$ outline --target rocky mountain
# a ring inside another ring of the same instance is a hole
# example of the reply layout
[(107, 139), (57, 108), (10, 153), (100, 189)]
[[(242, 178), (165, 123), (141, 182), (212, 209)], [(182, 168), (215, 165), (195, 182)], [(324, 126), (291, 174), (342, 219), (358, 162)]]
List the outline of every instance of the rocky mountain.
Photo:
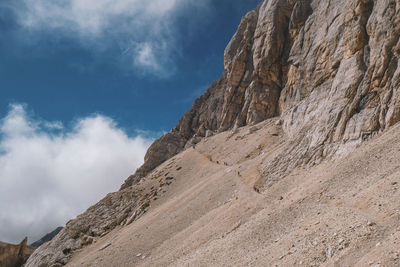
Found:
[(0, 266), (5, 267), (19, 267), (23, 265), (31, 254), (32, 254), (35, 248), (27, 245), (27, 238), (25, 238), (20, 244), (16, 245), (0, 242)]
[(48, 233), (38, 240), (32, 243), (30, 246), (37, 247), (41, 246), (43, 244), (52, 240), (63, 228), (64, 227), (57, 227), (56, 229), (49, 233)]
[(110, 194), (72, 221), (50, 242), (38, 248), (28, 261), (27, 266), (87, 266), (117, 266), (216, 265), (271, 265), (292, 266), (296, 264), (319, 265), (364, 266), (379, 256), (387, 266), (399, 265), (398, 229), (396, 205), (399, 201), (396, 177), (398, 170), (398, 129), (395, 125), (400, 119), (400, 0), (266, 0), (243, 18), (224, 55), (225, 71), (219, 80), (213, 83), (172, 130), (153, 143), (145, 156), (145, 162), (122, 186), (120, 191)]

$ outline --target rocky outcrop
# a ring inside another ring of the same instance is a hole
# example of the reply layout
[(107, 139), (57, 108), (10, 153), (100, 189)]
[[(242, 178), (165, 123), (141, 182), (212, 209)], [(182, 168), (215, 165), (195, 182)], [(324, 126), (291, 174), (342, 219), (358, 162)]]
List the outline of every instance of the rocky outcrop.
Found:
[(141, 183), (153, 175), (152, 170), (184, 149), (197, 143), (201, 138), (233, 128), (257, 123), (271, 117), (279, 116), (278, 122), (282, 125), (288, 144), (281, 154), (262, 165), (262, 175), (256, 190), (262, 192), (262, 187), (267, 187), (298, 166), (316, 164), (325, 158), (345, 153), (367, 138), (391, 126), (400, 120), (400, 0), (329, 0), (325, 1), (297, 0), (267, 0), (243, 18), (237, 31), (225, 50), (224, 61), (226, 71), (219, 80), (213, 83), (194, 103), (173, 130), (154, 142), (147, 152), (144, 165), (128, 178), (119, 192), (111, 194), (67, 225), (54, 240), (39, 248), (28, 262), (27, 266), (36, 266), (40, 263), (57, 266), (65, 264), (73, 252), (114, 228), (137, 219), (144, 213), (158, 187), (153, 187), (152, 192), (142, 193)]
[(286, 153), (265, 167), (265, 177), (270, 177), (271, 181), (287, 173), (297, 165), (318, 163), (323, 158), (339, 152), (344, 153), (367, 137), (392, 125), (400, 120), (399, 87), (399, 0), (374, 1), (370, 0), (341, 0), (319, 1), (271, 0), (266, 1), (243, 18), (237, 31), (225, 50), (224, 61), (226, 72), (197, 100), (172, 131), (159, 139), (150, 148), (145, 159), (145, 163), (135, 174), (128, 178), (122, 188), (132, 185), (161, 163), (207, 135), (233, 128), (256, 123), (271, 117), (280, 115), (285, 131), (292, 142)]
[(345, 1), (314, 1), (312, 6), (313, 10), (302, 28), (292, 37), (294, 41), (288, 59), (288, 75), (286, 84), (281, 93), (279, 104), (284, 129), (291, 143), (282, 155), (264, 166), (264, 178), (268, 185), (297, 166), (307, 164), (316, 164), (324, 158), (346, 153), (367, 138), (391, 126), (400, 120), (399, 92), (400, 88), (400, 67), (399, 63), (400, 41), (400, 1), (391, 0), (383, 1), (361, 0)]
[(49, 264), (43, 266), (63, 266), (69, 261), (73, 253), (81, 248), (91, 244), (99, 238), (104, 236), (118, 226), (127, 224), (130, 219), (137, 219), (146, 212), (152, 197), (156, 195), (156, 190), (146, 190), (138, 184), (134, 190), (123, 190), (113, 193), (108, 194), (105, 198), (74, 219), (68, 222), (65, 227), (60, 233), (49, 242), (45, 243), (36, 250), (34, 255), (28, 261), (27, 266), (41, 266), (41, 264)]
[(284, 66), (287, 54), (286, 30), (291, 15), (290, 10), (294, 4), (288, 3), (275, 10), (262, 4), (243, 18), (236, 33), (225, 50), (224, 63), (226, 71), (218, 81), (213, 83), (211, 87), (206, 90), (205, 94), (196, 99), (192, 107), (182, 118), (172, 131), (154, 142), (147, 152), (144, 165), (133, 175), (127, 179), (122, 188), (126, 188), (138, 181), (162, 162), (183, 150), (184, 148), (196, 143), (203, 137), (236, 127), (257, 123), (271, 117), (278, 115), (278, 102), (282, 86), (285, 82)]
[(161, 196), (166, 192), (166, 188), (172, 183), (172, 177), (159, 173), (152, 173), (148, 179), (144, 179), (140, 181), (132, 187), (109, 194), (104, 198), (85, 212), (74, 219), (70, 220), (62, 230), (50, 241), (41, 245), (29, 259), (26, 266), (51, 266), (55, 267), (65, 265), (76, 251), (80, 250), (84, 247), (96, 242), (100, 238), (105, 236), (111, 231), (118, 227), (122, 227), (130, 224), (147, 212), (151, 202)]
[(25, 238), (20, 244), (16, 245), (0, 242), (0, 266), (9, 267), (19, 267), (23, 265), (34, 250), (35, 248), (27, 245), (27, 238)]

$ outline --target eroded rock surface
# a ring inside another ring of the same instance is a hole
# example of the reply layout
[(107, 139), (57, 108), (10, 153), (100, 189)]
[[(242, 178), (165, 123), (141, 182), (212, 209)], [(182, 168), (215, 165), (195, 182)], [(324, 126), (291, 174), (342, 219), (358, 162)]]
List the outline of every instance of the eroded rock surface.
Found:
[(264, 179), (269, 184), (299, 165), (319, 163), (323, 158), (338, 154), (345, 154), (368, 137), (391, 126), (400, 120), (399, 106), (400, 74), (399, 56), (400, 42), (400, 1), (387, 1), (357, 0), (351, 1), (331, 0), (329, 1), (313, 1), (312, 5), (313, 11), (297, 35), (291, 48), (287, 64), (289, 68), (286, 84), (281, 93), (279, 104), (284, 129), (291, 143), (283, 154), (271, 163), (266, 163), (264, 167)]
[(27, 245), (27, 238), (25, 238), (20, 244), (16, 245), (0, 242), (0, 266), (5, 267), (19, 267), (23, 265), (31, 254), (32, 254), (35, 248)]
[(264, 4), (247, 14), (242, 20), (236, 33), (225, 50), (224, 63), (226, 71), (219, 80), (213, 83), (211, 87), (206, 90), (205, 94), (196, 99), (192, 107), (181, 119), (174, 129), (156, 141), (147, 152), (144, 165), (133, 175), (127, 179), (122, 188), (126, 188), (138, 181), (162, 162), (195, 143), (207, 135), (250, 124), (254, 124), (264, 120), (278, 115), (278, 105), (281, 88), (284, 81), (283, 65), (286, 60), (287, 45), (285, 32), (290, 20), (290, 9), (294, 4), (289, 2), (274, 8), (269, 5), (276, 5), (272, 1), (271, 4)]
[(107, 196), (75, 219), (69, 221), (61, 232), (49, 242), (45, 243), (37, 249), (32, 257), (30, 257), (26, 266), (63, 266), (69, 261), (74, 253), (82, 248), (95, 242), (99, 238), (104, 236), (117, 227), (127, 225), (138, 219), (146, 212), (151, 200), (158, 195), (162, 193), (161, 189), (165, 184), (166, 177), (163, 177), (157, 185), (153, 182), (150, 187), (148, 182), (143, 185), (139, 183), (135, 185), (135, 188), (131, 188), (108, 194)]

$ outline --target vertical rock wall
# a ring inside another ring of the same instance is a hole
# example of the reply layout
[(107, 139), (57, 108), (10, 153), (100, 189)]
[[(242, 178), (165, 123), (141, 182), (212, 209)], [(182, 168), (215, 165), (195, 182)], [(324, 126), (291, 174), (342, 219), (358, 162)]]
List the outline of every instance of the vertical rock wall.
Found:
[(396, 0), (375, 1), (371, 0), (332, 0), (328, 1), (312, 1), (313, 11), (295, 38), (287, 62), (289, 68), (287, 82), (281, 93), (279, 104), (284, 128), (291, 143), (283, 154), (271, 163), (266, 163), (264, 167), (264, 179), (268, 184), (291, 171), (294, 167), (305, 164), (314, 164), (326, 157), (348, 152), (368, 137), (389, 127), (400, 120), (399, 105), (400, 75), (399, 57), (400, 39), (400, 1)]

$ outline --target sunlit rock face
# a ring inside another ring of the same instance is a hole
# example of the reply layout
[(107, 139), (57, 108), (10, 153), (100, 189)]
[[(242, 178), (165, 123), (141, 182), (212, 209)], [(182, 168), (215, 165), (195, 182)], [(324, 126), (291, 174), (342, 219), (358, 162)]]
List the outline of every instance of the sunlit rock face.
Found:
[(285, 131), (293, 142), (292, 153), (274, 166), (268, 167), (267, 173), (274, 174), (277, 170), (300, 164), (319, 161), (323, 157), (331, 155), (339, 151), (347, 151), (348, 147), (363, 140), (370, 135), (394, 124), (400, 119), (399, 86), (399, 66), (398, 62), (400, 45), (399, 36), (399, 1), (345, 0), (318, 1), (270, 0), (263, 3), (243, 18), (236, 33), (225, 50), (224, 61), (226, 72), (200, 97), (194, 103), (191, 110), (186, 113), (175, 128), (155, 142), (146, 155), (146, 162), (137, 172), (126, 181), (124, 188), (139, 180), (162, 162), (208, 134), (259, 122), (268, 118), (281, 115)]

